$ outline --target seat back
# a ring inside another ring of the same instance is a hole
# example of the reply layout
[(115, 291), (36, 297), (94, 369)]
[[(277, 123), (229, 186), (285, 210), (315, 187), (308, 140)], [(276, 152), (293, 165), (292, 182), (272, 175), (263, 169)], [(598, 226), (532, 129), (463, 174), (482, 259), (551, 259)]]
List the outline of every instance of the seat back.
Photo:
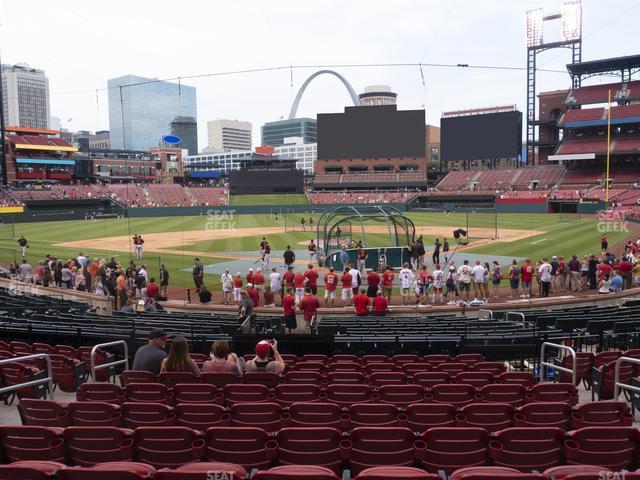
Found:
[(571, 407), (568, 403), (558, 402), (539, 402), (537, 403), (530, 403), (518, 408), (514, 414), (514, 426), (523, 427), (557, 427), (563, 429), (568, 427), (571, 417)]
[(76, 394), (77, 401), (93, 401), (104, 402), (114, 404), (119, 404), (123, 403), (127, 395), (125, 390), (115, 384), (107, 383), (83, 383), (79, 388)]
[(288, 406), (296, 402), (314, 402), (324, 400), (326, 396), (325, 392), (321, 390), (320, 385), (308, 384), (280, 384), (275, 387), (274, 391), (275, 397), (275, 401), (284, 406)]
[(103, 402), (70, 402), (67, 407), (70, 419), (70, 424), (74, 426), (105, 426), (122, 427), (123, 422), (122, 418), (122, 414), (120, 406)]
[(266, 445), (269, 439), (269, 434), (263, 429), (252, 427), (219, 427), (215, 426), (206, 430), (204, 435), (206, 443), (205, 461), (220, 461), (238, 464), (249, 470), (256, 468), (263, 469), (270, 466), (275, 453), (272, 448), (267, 452)]
[(324, 467), (308, 465), (287, 465), (274, 467), (268, 470), (262, 470), (257, 472), (252, 478), (252, 480), (341, 480), (332, 470)]
[(221, 478), (228, 480), (244, 480), (248, 477), (245, 469), (239, 465), (222, 462), (198, 462), (184, 465), (173, 470), (163, 470), (156, 473), (152, 480), (197, 480)]
[(179, 383), (173, 386), (173, 400), (176, 405), (182, 403), (218, 404), (222, 404), (224, 401), (224, 393), (214, 385), (204, 383), (189, 383), (185, 384)]
[(598, 402), (590, 402), (577, 406), (571, 416), (571, 427), (575, 430), (588, 426), (632, 426), (634, 417), (630, 412), (626, 402), (618, 401), (602, 401)]
[(632, 427), (585, 427), (568, 433), (564, 445), (564, 454), (568, 464), (594, 464), (615, 470), (626, 469), (635, 462), (639, 434), (638, 430)]
[(367, 468), (386, 465), (413, 466), (416, 458), (421, 454), (417, 452), (424, 453), (424, 443), (416, 441), (416, 436), (409, 428), (399, 427), (360, 427), (352, 430), (349, 437), (351, 443), (350, 464), (352, 472), (356, 474)]
[(578, 401), (578, 395), (576, 387), (570, 383), (541, 383), (532, 387), (526, 395), (526, 399), (527, 403), (534, 402), (563, 402), (568, 403), (571, 405), (576, 405)]
[[(280, 383), (280, 377), (278, 374), (269, 372), (247, 372), (243, 377), (243, 383), (248, 384), (258, 384), (263, 385), (269, 388), (273, 388)], [(311, 372), (314, 373), (318, 372)]]
[[(301, 370), (299, 371), (291, 371), (287, 372), (283, 378), (283, 383), (308, 384), (320, 384), (323, 379), (322, 375), (318, 372), (310, 370)], [(246, 374), (245, 376), (245, 382), (246, 380)]]
[(428, 473), (420, 469), (411, 467), (389, 466), (382, 466), (380, 467), (371, 467), (360, 472), (354, 480), (387, 480), (393, 478), (393, 479), (410, 480), (440, 480), (441, 477), (435, 474)]
[(513, 427), (496, 432), (494, 438), (490, 443), (489, 453), (495, 465), (510, 467), (525, 472), (529, 472), (533, 470), (541, 471), (560, 464), (564, 435), (564, 431), (555, 427)]
[(175, 419), (175, 424), (179, 426), (185, 426), (196, 430), (203, 431), (210, 427), (220, 425), (228, 425), (230, 422), (229, 415), (222, 406), (215, 404), (193, 403), (181, 403), (176, 405), (174, 409)]
[(545, 476), (539, 474), (529, 473), (522, 473), (515, 469), (506, 467), (494, 466), (480, 466), (476, 467), (469, 467), (460, 469), (454, 472), (451, 477), (451, 480), (546, 480)]
[(9, 462), (24, 461), (51, 461), (65, 463), (65, 458), (64, 443), (62, 433), (62, 429), (53, 427), (35, 426), (13, 426), (5, 425), (0, 427), (0, 443), (5, 456)]
[[(364, 383), (364, 374), (359, 371), (337, 370), (335, 371), (330, 371), (327, 375), (327, 382), (330, 384), (360, 384)], [(288, 382), (291, 383), (298, 383), (296, 382)]]
[(474, 403), (464, 406), (456, 416), (456, 426), (483, 428), (491, 432), (497, 431), (511, 426), (514, 409), (512, 405), (505, 403)]
[(236, 375), (232, 373), (208, 373), (204, 372), (200, 378), (200, 382), (214, 385), (219, 388), (223, 388), (227, 385), (234, 384), (238, 384), (240, 381)]
[(478, 400), (475, 389), (473, 386), (466, 384), (439, 384), (441, 385), (436, 385), (425, 395), (425, 399), (427, 402), (451, 404), (458, 408)]
[(507, 403), (515, 407), (521, 406), (525, 403), (526, 389), (524, 386), (516, 384), (489, 384), (482, 387), (479, 391), (483, 401), (485, 402), (500, 403)]
[(272, 397), (269, 390), (266, 386), (258, 384), (251, 385), (241, 384), (229, 384), (224, 386), (224, 400), (226, 405), (230, 407), (237, 403), (251, 403), (271, 401)]
[(495, 377), (505, 372), (506, 368), (504, 362), (487, 362), (483, 361), (477, 363), (473, 366), (473, 370), (478, 371), (483, 371), (492, 373)]
[(184, 426), (160, 427), (140, 427), (135, 430), (134, 435), (136, 458), (140, 461), (158, 468), (174, 468), (188, 463), (200, 461), (204, 454), (205, 442), (200, 432)]
[(412, 384), (408, 384), (406, 385), (383, 385), (377, 392), (379, 397), (378, 402), (381, 403), (389, 403), (401, 407), (405, 407), (413, 403), (419, 403), (425, 400), (425, 392), (423, 386)]
[(421, 464), (424, 469), (431, 472), (442, 470), (449, 474), (458, 469), (464, 467), (486, 465), (488, 458), (489, 433), (485, 430), (478, 428), (450, 428), (436, 427), (428, 430), (422, 434), (422, 438), (426, 444), (426, 451)]
[(47, 400), (23, 398), (19, 404), (19, 411), (23, 425), (47, 426), (56, 427), (65, 427), (69, 425), (69, 413), (68, 409), (53, 401)]
[(510, 372), (506, 372), (499, 374), (496, 380), (496, 383), (515, 384), (519, 384), (528, 387), (535, 385), (535, 377), (533, 372), (521, 372), (514, 371)]
[(172, 408), (164, 404), (158, 403), (126, 402), (122, 405), (123, 420), (125, 428), (135, 429), (144, 426), (169, 426), (174, 425), (175, 419), (175, 414)]
[(405, 374), (401, 372), (395, 371), (377, 371), (369, 375), (369, 379), (371, 386), (375, 387), (379, 387), (384, 385), (399, 384), (404, 384), (407, 382), (407, 378)]
[(277, 463), (281, 465), (315, 465), (327, 468), (337, 473), (342, 471), (341, 467), (343, 458), (340, 447), (341, 435), (339, 430), (327, 427), (316, 427), (306, 428), (290, 427), (281, 429), (276, 435), (277, 449)]
[(483, 371), (464, 371), (457, 374), (453, 379), (453, 383), (463, 384), (467, 384), (471, 385), (475, 388), (478, 389), (486, 385), (493, 383), (495, 378), (493, 372)]
[[(350, 418), (350, 427), (352, 428), (377, 426), (382, 427), (393, 427), (400, 426), (398, 417), (399, 415), (399, 408), (392, 404), (363, 403), (361, 404), (353, 404), (348, 410), (348, 414)], [(406, 422), (401, 426), (406, 426)]]
[(197, 380), (193, 372), (163, 372), (159, 374), (158, 379), (159, 382), (168, 387), (172, 387), (179, 383), (184, 384), (195, 383)]
[(152, 466), (137, 462), (110, 462), (90, 467), (67, 467), (59, 470), (57, 478), (61, 480), (84, 480), (88, 479), (95, 480), (143, 480), (151, 478), (155, 479), (156, 469)]
[(406, 417), (406, 424), (412, 431), (423, 432), (434, 427), (452, 427), (455, 423), (456, 409), (453, 405), (447, 404), (426, 403), (412, 404), (406, 407), (404, 413)]
[(64, 439), (71, 465), (90, 466), (100, 463), (109, 462), (132, 461), (133, 457), (133, 430), (114, 427), (97, 427), (74, 426), (64, 429)]
[(56, 462), (30, 461), (20, 461), (5, 465), (0, 465), (0, 478), (8, 480), (49, 480), (53, 478), (57, 471), (66, 467), (63, 463)]
[(126, 370), (120, 373), (120, 378), (123, 385), (127, 385), (129, 383), (158, 383), (158, 377), (152, 373), (148, 371), (132, 370)]
[(167, 405), (171, 405), (173, 402), (173, 393), (168, 387), (160, 383), (130, 383), (126, 385), (127, 402), (146, 403), (161, 403)]
[(279, 404), (271, 402), (255, 403), (245, 403), (234, 404), (229, 410), (231, 425), (243, 427), (256, 427), (261, 428), (269, 432), (274, 432), (280, 429), (283, 425), (283, 409)]
[(421, 386), (427, 389), (431, 389), (436, 385), (449, 383), (450, 379), (449, 373), (442, 371), (419, 371), (421, 372), (414, 373), (412, 379), (413, 383)]
[(336, 403), (322, 402), (315, 402), (311, 403), (301, 402), (297, 402), (290, 406), (288, 412), (283, 414), (283, 426), (300, 427), (319, 427), (346, 428), (348, 425), (348, 415), (343, 414), (340, 407)]

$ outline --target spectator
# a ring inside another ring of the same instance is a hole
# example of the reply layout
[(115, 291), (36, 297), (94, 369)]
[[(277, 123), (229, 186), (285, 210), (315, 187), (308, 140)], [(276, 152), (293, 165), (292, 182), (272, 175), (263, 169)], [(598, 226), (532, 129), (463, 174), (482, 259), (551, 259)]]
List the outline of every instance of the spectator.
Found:
[(132, 299), (129, 297), (122, 302), (124, 302), (121, 307), (119, 311), (123, 313), (135, 313), (135, 310), (132, 305)]
[(456, 302), (455, 297), (460, 296), (457, 287), (457, 275), (455, 266), (451, 265), (447, 274), (445, 282), (446, 290), (445, 295), (445, 299), (449, 299), (451, 296), (451, 300), (448, 301), (447, 304), (455, 304)]
[(369, 302), (369, 298), (366, 294), (365, 289), (361, 289), (359, 294), (354, 297), (353, 301), (356, 315), (359, 316), (366, 316), (368, 313)]
[(160, 267), (160, 296), (162, 296), (164, 300), (165, 299), (167, 298), (167, 292), (169, 280), (169, 273), (166, 269), (163, 263)]
[(607, 294), (611, 292), (610, 287), (611, 282), (609, 276), (608, 272), (600, 281), (598, 286), (599, 288), (598, 292), (601, 294)]
[(624, 288), (627, 289), (631, 288), (632, 284), (632, 277), (633, 265), (625, 256), (615, 265), (615, 269), (623, 280)]
[(548, 262), (546, 257), (542, 259), (538, 272), (540, 281), (541, 290), (539, 295), (542, 297), (548, 297), (551, 283), (553, 278), (552, 271), (552, 266)]
[(325, 289), (325, 298), (324, 303), (325, 309), (328, 305), (329, 301), (331, 302), (331, 307), (334, 307), (335, 302), (336, 292), (338, 281), (338, 276), (335, 274), (333, 266), (332, 268), (331, 266), (329, 272), (325, 275), (324, 279)]
[(317, 309), (321, 307), (318, 299), (312, 292), (310, 288), (306, 288), (304, 297), (299, 304), (299, 308), (303, 313), (303, 319), (305, 322), (305, 331), (310, 334), (310, 324), (315, 317), (317, 313)]
[(258, 297), (258, 303), (255, 305), (264, 304), (264, 288), (265, 278), (262, 272), (262, 268), (257, 268), (256, 272), (252, 275), (252, 283)]
[(21, 235), (17, 242), (20, 248), (22, 258), (26, 256), (26, 249), (29, 248), (28, 242), (23, 235)]
[(247, 291), (241, 291), (241, 300), (239, 304), (239, 319), (240, 323), (242, 323), (249, 319), (251, 324), (253, 317), (253, 309), (255, 304), (253, 300), (248, 295)]
[(596, 276), (597, 276), (598, 261), (595, 257), (595, 255), (591, 254), (588, 260), (588, 267), (587, 278), (588, 284), (590, 289), (595, 289), (597, 286), (597, 280)]
[(156, 375), (159, 374), (163, 360), (168, 356), (164, 350), (167, 338), (170, 338), (164, 330), (157, 329), (151, 331), (148, 337), (148, 344), (138, 349), (135, 355), (134, 361), (132, 366), (132, 370), (137, 370), (148, 371)]
[(275, 307), (275, 296), (273, 292), (272, 291), (270, 286), (266, 286), (264, 289), (264, 306), (269, 307)]
[(305, 287), (310, 289), (313, 295), (317, 295), (317, 283), (319, 275), (317, 271), (313, 267), (312, 263), (308, 263), (308, 268), (304, 274), (305, 280)]
[(282, 285), (282, 278), (281, 274), (277, 271), (277, 267), (272, 267), (272, 271), (269, 275), (270, 281), (270, 288), (274, 295), (279, 294), (282, 301), (282, 294), (283, 290)]
[(352, 303), (353, 296), (352, 283), (352, 278), (350, 272), (349, 274), (349, 269), (348, 265), (346, 265), (343, 274), (341, 278), (341, 296), (344, 306)]
[(240, 304), (242, 300), (242, 292), (243, 280), (240, 272), (238, 272), (233, 280), (233, 298), (236, 305)]
[[(432, 304), (435, 304), (437, 300), (441, 303), (444, 303), (444, 298), (442, 294), (442, 291), (444, 283), (444, 273), (441, 269), (440, 265), (437, 262), (434, 267), (434, 271), (432, 275), (433, 284), (432, 285)], [(425, 294), (426, 296), (426, 289)]]
[(242, 368), (241, 361), (236, 354), (231, 352), (229, 342), (225, 340), (217, 340), (212, 345), (211, 349), (210, 360), (204, 362), (203, 367), (203, 373), (231, 373), (238, 377), (242, 377)]
[(295, 309), (295, 305), (296, 303), (292, 288), (288, 288), (286, 293), (283, 298), (283, 309), (285, 325), (285, 334), (291, 334), (297, 327), (297, 323)]
[(190, 355), (187, 341), (185, 337), (177, 336), (172, 343), (168, 356), (161, 361), (160, 373), (171, 372), (190, 372), (197, 376), (201, 375), (200, 369)]
[(517, 260), (513, 259), (511, 267), (510, 265), (508, 273), (511, 292), (511, 298), (516, 298), (518, 295), (518, 291), (520, 279), (521, 271), (521, 267), (518, 265)]
[(623, 290), (623, 286), (624, 280), (623, 278), (618, 271), (614, 271), (614, 274), (610, 281), (610, 287), (612, 292), (619, 292)]
[(75, 278), (75, 289), (79, 291), (86, 291), (86, 279), (84, 273), (84, 269), (81, 267), (79, 271), (77, 271)]
[(580, 280), (580, 276), (581, 262), (578, 260), (576, 255), (573, 255), (571, 260), (568, 262), (569, 276), (569, 286), (571, 290), (575, 292), (582, 291), (582, 288)]
[(291, 251), (291, 246), (287, 244), (287, 247), (283, 255), (284, 262), (287, 268), (287, 270), (291, 269), (294, 263), (296, 258), (295, 254), (292, 249)]
[(253, 302), (254, 307), (256, 307), (260, 305), (260, 299), (258, 291), (257, 291), (252, 283), (247, 283), (246, 287), (246, 292), (249, 297)]
[(342, 264), (343, 268), (346, 268), (347, 266), (350, 262), (349, 256), (345, 245), (341, 245), (340, 257), (340, 261)]
[(503, 278), (503, 274), (500, 266), (497, 261), (493, 261), (492, 279), (494, 298), (499, 298), (499, 292), (500, 284)]
[(247, 284), (252, 283), (253, 283), (253, 268), (249, 268), (249, 270), (246, 276), (246, 280)]
[(521, 272), (523, 293), (524, 294), (520, 296), (524, 298), (531, 298), (531, 293), (533, 274), (534, 269), (530, 259), (526, 259)]
[(467, 301), (469, 300), (470, 294), (470, 290), (472, 273), (472, 269), (469, 265), (469, 261), (465, 259), (463, 262), (463, 265), (458, 268), (457, 276), (458, 276), (460, 292), (464, 292)]
[(68, 289), (72, 289), (72, 273), (70, 269), (67, 264), (63, 264), (61, 271), (61, 281), (63, 286)]
[(198, 292), (198, 294), (200, 303), (205, 304), (207, 304), (211, 302), (212, 298), (212, 294), (208, 289), (205, 284), (203, 284), (199, 287)]
[(299, 304), (302, 299), (304, 295), (306, 279), (303, 272), (297, 271), (294, 277), (295, 293), (296, 303)]
[(159, 304), (157, 304), (153, 298), (149, 298), (146, 302), (144, 308), (144, 312), (147, 313), (156, 313), (158, 310)]
[(379, 289), (380, 281), (380, 275), (378, 272), (378, 267), (374, 267), (371, 272), (367, 276), (367, 296), (370, 298), (375, 298)]
[(410, 268), (408, 263), (405, 263), (403, 269), (400, 271), (399, 276), (401, 282), (402, 292), (402, 304), (405, 305), (409, 303), (409, 298), (411, 286), (414, 280), (414, 275)]
[(387, 300), (381, 290), (379, 290), (376, 295), (376, 296), (373, 300), (372, 314), (376, 316), (383, 316), (389, 311), (388, 304)]
[(352, 286), (352, 290), (354, 297), (358, 292), (359, 287), (362, 283), (362, 278), (359, 270), (356, 268), (352, 266), (350, 270), (349, 271), (350, 276), (351, 274)]
[(482, 265), (480, 260), (477, 260), (475, 266), (471, 269), (471, 273), (473, 278), (474, 300), (481, 298), (486, 301), (486, 297), (484, 295), (484, 289), (485, 269)]
[(382, 276), (382, 288), (383, 294), (386, 298), (388, 303), (392, 302), (391, 301), (393, 289), (393, 282), (395, 275), (391, 266), (387, 266)]
[(149, 284), (147, 285), (147, 289), (146, 293), (148, 298), (156, 300), (157, 299), (160, 292), (160, 290), (158, 286), (155, 282), (155, 278), (151, 276)]
[(295, 274), (293, 270), (293, 266), (289, 266), (286, 271), (283, 275), (283, 292), (286, 290), (295, 288)]
[(26, 259), (23, 259), (21, 264), (18, 269), (19, 278), (21, 282), (30, 283), (32, 280), (33, 274), (32, 270), (32, 266), (28, 263)]
[[(258, 372), (268, 372), (280, 374), (285, 370), (285, 364), (278, 351), (277, 344), (278, 346), (277, 340), (273, 339), (274, 340), (263, 340), (258, 343), (255, 348), (256, 357), (245, 364), (244, 369), (245, 373)], [(272, 351), (273, 353), (273, 360), (269, 360), (269, 356)]]
[(200, 261), (200, 259), (196, 257), (194, 261), (192, 272), (193, 279), (196, 289), (199, 289), (203, 282), (203, 266)]

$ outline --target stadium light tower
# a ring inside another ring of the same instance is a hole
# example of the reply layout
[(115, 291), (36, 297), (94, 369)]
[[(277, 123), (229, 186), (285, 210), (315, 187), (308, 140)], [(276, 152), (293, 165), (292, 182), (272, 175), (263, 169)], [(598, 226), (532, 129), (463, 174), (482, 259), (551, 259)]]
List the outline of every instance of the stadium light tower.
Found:
[[(541, 122), (536, 118), (536, 62), (538, 54), (551, 49), (562, 48), (570, 48), (572, 55), (572, 63), (581, 63), (582, 53), (582, 8), (580, 0), (565, 1), (560, 12), (546, 15), (542, 8), (534, 9), (527, 12), (527, 108), (527, 164), (537, 164), (537, 127)], [(562, 21), (561, 38), (550, 41), (544, 39), (544, 26), (547, 21), (558, 20)], [(572, 87), (577, 89), (580, 85), (580, 76), (572, 76)]]

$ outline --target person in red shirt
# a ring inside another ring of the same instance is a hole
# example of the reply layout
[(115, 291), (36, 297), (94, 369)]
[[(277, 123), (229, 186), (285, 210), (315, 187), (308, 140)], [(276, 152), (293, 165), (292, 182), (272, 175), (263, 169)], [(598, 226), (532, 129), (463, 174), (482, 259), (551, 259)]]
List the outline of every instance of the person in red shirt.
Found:
[(246, 293), (253, 302), (256, 308), (259, 304), (259, 294), (257, 290), (253, 287), (253, 284), (249, 283), (247, 283)]
[(366, 293), (365, 289), (361, 289), (359, 294), (354, 297), (353, 301), (355, 309), (356, 316), (364, 316), (368, 314), (369, 298), (365, 293)]
[(249, 271), (246, 276), (246, 282), (249, 283), (253, 283), (253, 268), (250, 268)]
[(367, 276), (367, 281), (368, 285), (367, 292), (367, 296), (370, 298), (375, 298), (376, 294), (379, 289), (380, 282), (381, 280), (380, 275), (378, 272), (378, 268), (374, 266), (374, 268)]
[(306, 288), (304, 296), (299, 304), (299, 308), (303, 313), (303, 318), (305, 322), (305, 329), (306, 333), (310, 333), (310, 323), (312, 319), (316, 316), (317, 310), (320, 306), (318, 299), (315, 295), (312, 294), (310, 288)]
[(633, 264), (625, 257), (614, 266), (615, 270), (619, 271), (624, 281), (624, 288), (626, 289), (631, 288), (632, 284), (632, 276)]
[(284, 288), (283, 291), (285, 291), (289, 288), (294, 288), (295, 274), (293, 271), (293, 267), (291, 265), (283, 275), (283, 284)]
[(389, 311), (387, 299), (384, 297), (383, 292), (379, 290), (376, 296), (373, 300), (372, 314), (376, 316), (383, 316)]
[(352, 277), (349, 272), (349, 268), (346, 267), (342, 276), (341, 279), (342, 288), (341, 293), (341, 297), (344, 305), (351, 304), (353, 298), (352, 281)]
[(241, 297), (243, 282), (240, 272), (238, 272), (234, 278), (233, 281), (233, 287), (234, 285), (233, 294), (234, 302), (238, 305), (239, 305), (242, 299)]
[(522, 285), (525, 297), (531, 297), (531, 286), (533, 275), (533, 267), (530, 260), (526, 258), (525, 264), (522, 268), (521, 272), (522, 280)]
[(391, 303), (391, 299), (393, 288), (393, 282), (395, 275), (393, 271), (391, 266), (387, 266), (382, 276), (382, 288), (383, 294), (387, 299), (388, 303)]
[(285, 325), (285, 334), (291, 334), (297, 328), (297, 324), (295, 308), (295, 299), (292, 288), (289, 288), (285, 291), (287, 292), (283, 299), (283, 305)]
[(599, 281), (603, 280), (607, 275), (610, 279), (611, 278), (613, 273), (613, 269), (607, 259), (599, 264), (597, 268), (598, 274), (598, 281)]
[(296, 303), (299, 304), (302, 299), (304, 295), (305, 289), (306, 278), (302, 272), (300, 271), (295, 273), (294, 282)]
[[(262, 272), (261, 268), (258, 268), (252, 276), (252, 283), (254, 287), (258, 294), (261, 304), (264, 305), (264, 288), (265, 278)], [(258, 304), (255, 305), (258, 306)]]
[(159, 294), (159, 288), (157, 284), (155, 282), (155, 278), (151, 277), (153, 278), (150, 278), (150, 282), (147, 287), (147, 296), (152, 299), (156, 300)]
[(318, 272), (313, 269), (313, 265), (309, 262), (308, 268), (304, 275), (306, 282), (305, 287), (310, 288), (313, 295), (317, 295), (317, 283), (319, 275)]
[(326, 274), (324, 278), (325, 290), (325, 309), (328, 305), (328, 301), (331, 300), (331, 306), (333, 307), (335, 302), (336, 292), (338, 281), (338, 276), (334, 273), (334, 269), (335, 268), (331, 267), (329, 273)]

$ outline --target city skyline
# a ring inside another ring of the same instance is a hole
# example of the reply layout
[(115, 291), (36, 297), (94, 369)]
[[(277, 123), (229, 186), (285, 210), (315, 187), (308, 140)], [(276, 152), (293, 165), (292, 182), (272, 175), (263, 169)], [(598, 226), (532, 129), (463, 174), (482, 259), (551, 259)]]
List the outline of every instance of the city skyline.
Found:
[[(497, 0), (482, 2), (482, 8), (467, 0), (394, 2), (390, 11), (388, 2), (368, 2), (366, 10), (357, 2), (298, 3), (259, 0), (227, 4), (197, 4), (198, 16), (190, 9), (174, 11), (172, 15), (149, 13), (167, 11), (170, 2), (127, 4), (117, 1), (98, 17), (89, 5), (74, 0), (52, 5), (38, 1), (29, 18), (35, 35), (16, 43), (23, 20), (20, 9), (6, 3), (0, 6), (3, 64), (25, 63), (45, 71), (50, 81), (51, 115), (70, 120), (62, 126), (71, 130), (104, 130), (109, 127), (106, 79), (129, 74), (161, 79), (274, 66), (319, 65), (307, 68), (284, 68), (266, 72), (183, 79), (198, 90), (199, 150), (206, 145), (206, 122), (216, 118), (231, 118), (252, 122), (254, 140), (259, 138), (262, 124), (285, 118), (299, 86), (320, 66), (356, 63), (436, 63), (518, 67), (525, 68), (525, 16), (528, 9), (542, 7), (549, 11), (559, 10), (563, 2), (550, 0), (511, 2)], [(345, 76), (359, 93), (369, 84), (388, 84), (398, 95), (398, 109), (422, 108), (426, 103), (426, 122), (437, 125), (442, 111), (513, 103), (525, 111), (525, 70), (429, 67), (423, 66), (424, 84), (418, 67), (329, 67)], [(640, 34), (633, 26), (637, 5), (633, 0), (616, 2), (616, 10), (593, 0), (584, 0), (584, 60), (632, 54)], [(340, 112), (349, 102), (348, 94), (335, 78), (318, 78), (311, 83), (300, 106), (298, 117), (314, 117), (319, 113)], [(542, 91), (570, 87), (567, 73), (540, 72), (537, 90)], [(563, 72), (570, 55), (552, 51), (541, 57), (539, 67)], [(74, 48), (74, 55), (50, 55), (41, 47), (44, 39), (53, 37)], [(175, 31), (177, 35), (152, 35), (135, 23), (141, 19), (154, 22), (154, 31)], [(112, 35), (103, 26), (119, 23), (126, 35)], [(237, 40), (235, 19), (243, 17), (244, 38)], [(626, 30), (624, 42), (610, 41), (615, 31)], [(58, 16), (55, 26), (50, 21), (63, 5), (66, 15)], [(199, 55), (199, 46), (213, 45), (206, 55)], [(216, 18), (216, 29), (209, 29), (210, 18)], [(292, 42), (297, 37), (307, 41)]]

